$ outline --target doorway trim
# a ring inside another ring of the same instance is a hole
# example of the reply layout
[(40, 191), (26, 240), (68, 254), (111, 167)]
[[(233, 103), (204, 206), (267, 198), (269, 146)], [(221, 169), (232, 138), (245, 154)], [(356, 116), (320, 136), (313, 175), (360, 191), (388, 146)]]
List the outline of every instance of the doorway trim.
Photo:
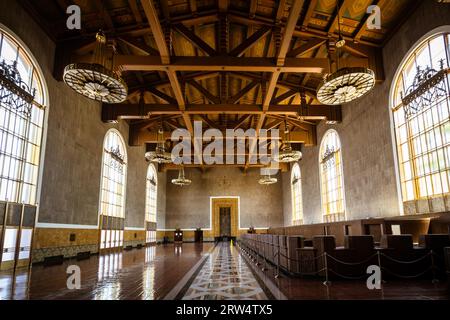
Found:
[(218, 212), (215, 208), (220, 208), (222, 201), (222, 206), (230, 205), (232, 209), (231, 210), (231, 235), (234, 237), (238, 237), (240, 228), (240, 196), (220, 196), (218, 197), (210, 197), (210, 228), (212, 232), (212, 237), (219, 237), (220, 229)]

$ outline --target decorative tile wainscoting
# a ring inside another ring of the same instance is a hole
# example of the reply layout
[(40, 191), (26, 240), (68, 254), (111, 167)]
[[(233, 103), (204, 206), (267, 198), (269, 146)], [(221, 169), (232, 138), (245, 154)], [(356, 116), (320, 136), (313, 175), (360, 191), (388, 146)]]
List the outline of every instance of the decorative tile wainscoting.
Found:
[(71, 258), (76, 257), (78, 253), (90, 251), (92, 255), (98, 253), (98, 244), (94, 244), (90, 245), (73, 246), (63, 247), (58, 247), (38, 249), (33, 249), (32, 263), (39, 263), (43, 262), (45, 258), (49, 257), (62, 255), (66, 258)]
[(46, 257), (62, 255), (66, 258), (75, 257), (78, 253), (90, 251), (92, 254), (98, 253), (99, 241), (99, 230), (95, 229), (74, 229), (52, 228), (36, 228), (33, 243), (32, 262), (35, 263), (43, 262)]
[(132, 230), (125, 230), (124, 235), (124, 247), (130, 246), (135, 247), (139, 245), (143, 245), (143, 247), (146, 243), (146, 232), (140, 230), (136, 231)]
[[(62, 255), (66, 258), (76, 257), (78, 253), (90, 251), (93, 255), (99, 252), (99, 230), (95, 229), (74, 229), (52, 228), (36, 228), (33, 244), (33, 263), (43, 262), (46, 257)], [(124, 247), (130, 246), (135, 247), (146, 244), (145, 231), (125, 230), (124, 235)]]

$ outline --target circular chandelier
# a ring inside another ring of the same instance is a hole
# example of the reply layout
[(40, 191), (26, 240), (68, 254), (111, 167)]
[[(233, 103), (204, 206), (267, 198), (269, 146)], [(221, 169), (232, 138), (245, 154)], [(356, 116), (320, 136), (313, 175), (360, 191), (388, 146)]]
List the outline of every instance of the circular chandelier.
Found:
[(289, 125), (286, 120), (285, 125), (285, 140), (283, 146), (278, 154), (275, 158), (275, 161), (281, 163), (288, 163), (297, 162), (301, 160), (303, 155), (300, 151), (297, 151), (293, 150), (291, 143), (290, 133), (290, 129)]
[(68, 65), (64, 71), (63, 79), (66, 84), (78, 93), (90, 99), (106, 103), (113, 104), (120, 103), (126, 100), (128, 93), (128, 89), (126, 84), (122, 78), (113, 71), (106, 67), (106, 57), (105, 53), (107, 44), (106, 37), (102, 31), (99, 31), (96, 36), (96, 47), (94, 54), (93, 63), (76, 63)]
[(276, 162), (283, 163), (288, 163), (297, 162), (301, 160), (303, 155), (300, 151), (294, 151), (290, 145), (289, 143), (289, 145), (282, 148), (278, 156), (278, 161)]
[(323, 104), (328, 105), (338, 105), (348, 103), (357, 99), (363, 96), (373, 89), (375, 85), (375, 75), (373, 71), (367, 68), (359, 67), (351, 67), (349, 68), (343, 68), (334, 73), (326, 76), (318, 89), (317, 96), (318, 100)]
[(172, 184), (182, 187), (185, 186), (190, 186), (192, 183), (192, 181), (186, 178), (185, 175), (184, 167), (181, 167), (180, 171), (179, 172), (179, 176), (177, 179), (173, 179), (172, 182)]
[(273, 177), (272, 178), (270, 174), (269, 175), (265, 175), (257, 182), (261, 185), (272, 185), (277, 183), (278, 181), (278, 179)]
[(164, 132), (161, 128), (158, 132), (158, 143), (156, 148), (155, 151), (149, 152), (147, 152), (145, 156), (148, 161), (159, 164), (169, 164), (173, 162), (172, 159), (172, 154), (167, 152), (166, 151), (165, 147)]

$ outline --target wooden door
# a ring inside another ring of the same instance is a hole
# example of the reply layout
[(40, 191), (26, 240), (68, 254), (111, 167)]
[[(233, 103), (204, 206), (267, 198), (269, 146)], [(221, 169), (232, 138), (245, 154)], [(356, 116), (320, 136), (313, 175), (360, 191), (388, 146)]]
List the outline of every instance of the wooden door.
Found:
[(224, 207), (220, 208), (220, 231), (221, 237), (231, 237), (231, 207)]

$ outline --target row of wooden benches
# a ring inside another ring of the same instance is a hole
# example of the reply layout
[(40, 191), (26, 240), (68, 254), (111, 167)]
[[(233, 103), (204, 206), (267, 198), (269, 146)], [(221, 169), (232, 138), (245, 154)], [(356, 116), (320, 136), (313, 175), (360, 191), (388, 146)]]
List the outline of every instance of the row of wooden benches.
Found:
[(450, 234), (430, 234), (421, 236), (419, 245), (413, 245), (413, 239), (411, 235), (383, 235), (380, 245), (375, 245), (373, 236), (346, 236), (344, 247), (337, 247), (335, 236), (317, 236), (309, 240), (301, 236), (290, 236), (265, 234), (261, 235), (251, 234), (245, 234), (239, 240), (240, 245), (250, 252), (264, 263), (270, 263), (287, 273), (291, 275), (308, 275), (325, 276), (354, 279), (367, 277), (367, 267), (371, 265), (379, 265), (386, 277), (412, 278), (419, 277), (429, 277), (438, 278), (445, 277), (446, 271), (446, 266), (445, 262), (448, 257), (444, 248), (450, 247)]

